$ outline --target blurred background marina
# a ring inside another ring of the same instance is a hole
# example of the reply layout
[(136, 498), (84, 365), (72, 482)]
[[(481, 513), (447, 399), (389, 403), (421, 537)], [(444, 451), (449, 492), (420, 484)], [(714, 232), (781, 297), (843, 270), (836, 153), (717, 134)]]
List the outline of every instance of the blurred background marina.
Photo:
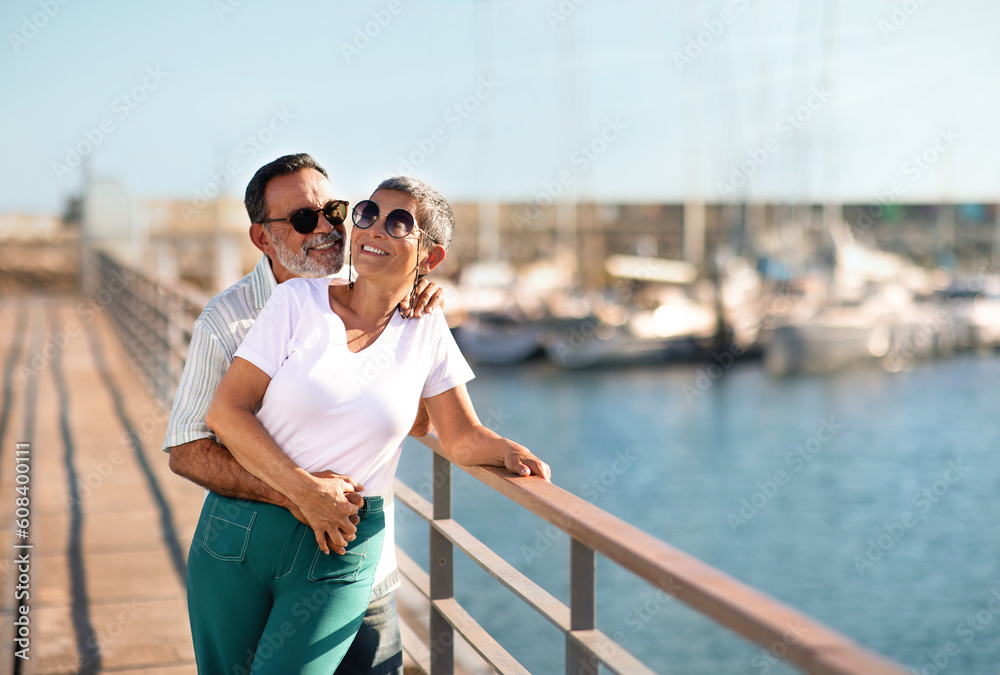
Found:
[[(0, 293), (14, 297), (78, 292), (82, 250), (98, 248), (196, 297), (207, 298), (247, 273), (259, 256), (248, 240), (242, 191), (256, 167), (286, 152), (309, 151), (329, 170), (335, 188), (357, 203), (384, 177), (402, 172), (428, 180), (453, 201), (458, 225), (455, 242), (435, 281), (448, 289), (446, 313), (479, 378), (470, 387), (484, 421), (551, 459), (558, 484), (833, 626), (863, 644), (923, 673), (995, 673), (999, 623), (987, 608), (1000, 571), (997, 529), (988, 519), (1000, 484), (994, 387), (1000, 341), (1000, 70), (1000, 6), (986, 2), (626, 2), (497, 0), (477, 2), (266, 3), (198, 0), (157, 7), (16, 2), (0, 10), (8, 32), (0, 77), (10, 95), (0, 107), (5, 162), (0, 170)], [(643, 589), (609, 571), (598, 579), (606, 632), (623, 631), (634, 651), (657, 670), (688, 673), (781, 672), (772, 658), (671, 605), (653, 603), (656, 616), (633, 633), (629, 610), (649, 605)], [(557, 595), (566, 595), (563, 578), (534, 566), (540, 526), (518, 510), (459, 483), (456, 499), (468, 501), (471, 529)], [(524, 622), (470, 572), (467, 602), (533, 672), (556, 672), (560, 656)], [(974, 469), (944, 490), (890, 551), (875, 545), (953, 463)], [(846, 425), (810, 462), (786, 459), (831, 418)], [(778, 471), (795, 465), (791, 484), (741, 513)], [(601, 482), (618, 452), (638, 454), (637, 469)], [(427, 530), (400, 528), (399, 541), (419, 549)], [(419, 483), (424, 473), (414, 450), (400, 471)], [(961, 648), (943, 667), (935, 658), (953, 641)], [(544, 555), (562, 570), (566, 551)]]
[[(455, 203), (459, 228), (445, 265), (431, 277), (447, 290), (446, 312), (466, 355), (479, 364), (514, 364), (544, 355), (551, 363), (567, 369), (675, 361), (709, 361), (727, 368), (736, 358), (761, 357), (768, 373), (828, 372), (872, 361), (893, 372), (913, 366), (919, 360), (1000, 347), (1000, 279), (995, 264), (1000, 244), (1000, 209), (991, 204), (709, 204), (577, 203), (543, 206), (533, 202), (494, 205), (488, 218), (483, 204)], [(248, 224), (241, 201), (219, 200), (207, 203), (131, 198), (120, 183), (89, 183), (83, 196), (69, 200), (63, 217), (14, 215), (0, 217), (0, 229), (7, 237), (0, 282), (6, 290), (71, 289), (78, 283), (80, 245), (95, 241), (160, 278), (213, 296), (249, 271), (260, 256), (246, 235)], [(521, 213), (536, 214), (527, 227), (518, 224)]]

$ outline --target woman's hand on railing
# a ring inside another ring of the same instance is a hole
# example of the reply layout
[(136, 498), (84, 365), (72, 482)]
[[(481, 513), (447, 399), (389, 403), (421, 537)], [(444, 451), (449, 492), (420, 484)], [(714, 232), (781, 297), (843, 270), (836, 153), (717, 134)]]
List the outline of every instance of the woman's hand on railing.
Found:
[(504, 456), (504, 465), (510, 473), (519, 476), (535, 475), (551, 483), (551, 470), (548, 464), (541, 460), (525, 447), (508, 439), (503, 439), (506, 445)]
[(551, 483), (551, 468), (523, 446), (502, 436), (481, 424), (469, 398), (466, 386), (462, 384), (435, 396), (424, 399), (432, 423), (438, 431), (440, 443), (449, 460), (461, 466), (502, 466), (516, 476), (538, 476)]

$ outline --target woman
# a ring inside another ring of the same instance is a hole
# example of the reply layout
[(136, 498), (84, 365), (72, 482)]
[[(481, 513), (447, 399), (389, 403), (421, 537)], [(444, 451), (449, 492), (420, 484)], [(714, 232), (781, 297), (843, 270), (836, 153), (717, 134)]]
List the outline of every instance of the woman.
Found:
[[(550, 478), (549, 467), (522, 446), (500, 437), (480, 424), (464, 386), (473, 375), (454, 342), (440, 313), (413, 322), (402, 319), (399, 301), (412, 293), (417, 279), (440, 264), (452, 239), (454, 221), (450, 206), (435, 190), (415, 179), (395, 178), (384, 181), (370, 198), (354, 207), (350, 255), (358, 280), (350, 285), (330, 285), (327, 279), (293, 279), (279, 285), (242, 344), (215, 395), (208, 417), (208, 424), (242, 465), (295, 503), (313, 532), (283, 508), (209, 495), (194, 539), (208, 555), (191, 556), (188, 589), (206, 609), (191, 620), (205, 623), (194, 631), (214, 630), (224, 635), (210, 654), (195, 644), (200, 672), (230, 672), (235, 667), (255, 673), (333, 673), (353, 639), (368, 602), (374, 568), (383, 544), (382, 502), (389, 495), (402, 444), (422, 398), (445, 451), (455, 463), (506, 466), (512, 473)], [(310, 498), (314, 474), (326, 469), (348, 476), (355, 491), (364, 493), (355, 532), (336, 526)]]

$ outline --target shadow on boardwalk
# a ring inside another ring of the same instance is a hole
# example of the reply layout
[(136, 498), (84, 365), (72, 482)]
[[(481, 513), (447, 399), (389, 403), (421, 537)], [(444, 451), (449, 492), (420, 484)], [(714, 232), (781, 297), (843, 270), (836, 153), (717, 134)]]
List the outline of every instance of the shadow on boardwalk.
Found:
[[(30, 595), (25, 601), (30, 610), (30, 661), (22, 663), (24, 673), (195, 673), (187, 616), (184, 583), (186, 552), (204, 495), (202, 489), (173, 475), (160, 448), (168, 414), (156, 404), (130, 370), (108, 325), (78, 297), (37, 296), (0, 299), (0, 360), (3, 364), (3, 399), (0, 408), (0, 522), (5, 542), (13, 542), (14, 442), (30, 440)], [(6, 547), (0, 576), (4, 589), (4, 624), (9, 626), (17, 572)], [(6, 651), (0, 672), (10, 672), (12, 654)]]
[[(15, 505), (15, 443), (30, 441), (30, 587), (26, 601), (30, 623), (30, 660), (18, 663), (22, 675), (113, 672), (123, 675), (182, 675), (196, 672), (187, 616), (185, 582), (187, 552), (204, 497), (203, 489), (172, 474), (161, 448), (169, 412), (156, 403), (128, 363), (109, 324), (79, 296), (0, 297), (0, 540), (4, 543), (0, 569), (3, 622), (0, 675), (16, 672), (10, 631), (18, 609), (14, 604), (18, 572), (10, 546), (23, 543), (11, 528)], [(406, 674), (421, 672), (408, 664)]]

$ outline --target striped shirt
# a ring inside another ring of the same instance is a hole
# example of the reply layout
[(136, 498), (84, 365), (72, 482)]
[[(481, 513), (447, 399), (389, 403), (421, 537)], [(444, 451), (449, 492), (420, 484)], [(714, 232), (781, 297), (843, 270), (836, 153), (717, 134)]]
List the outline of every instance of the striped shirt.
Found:
[(163, 449), (167, 452), (172, 447), (206, 438), (217, 439), (206, 423), (207, 413), (216, 389), (232, 360), (237, 349), (277, 285), (268, 257), (263, 256), (250, 273), (211, 300), (194, 323), (191, 340), (185, 364), (175, 397)]
[[(235, 353), (277, 285), (269, 259), (263, 256), (251, 272), (224, 291), (212, 298), (193, 325), (192, 335), (184, 368), (174, 400), (163, 449), (168, 452), (173, 447), (206, 438), (218, 440), (206, 423), (207, 413), (216, 389), (233, 359)], [(386, 545), (379, 563), (372, 592), (372, 600), (382, 597), (400, 585), (393, 545)], [(385, 508), (386, 529), (385, 534), (387, 544), (394, 540), (394, 504), (390, 495)]]

